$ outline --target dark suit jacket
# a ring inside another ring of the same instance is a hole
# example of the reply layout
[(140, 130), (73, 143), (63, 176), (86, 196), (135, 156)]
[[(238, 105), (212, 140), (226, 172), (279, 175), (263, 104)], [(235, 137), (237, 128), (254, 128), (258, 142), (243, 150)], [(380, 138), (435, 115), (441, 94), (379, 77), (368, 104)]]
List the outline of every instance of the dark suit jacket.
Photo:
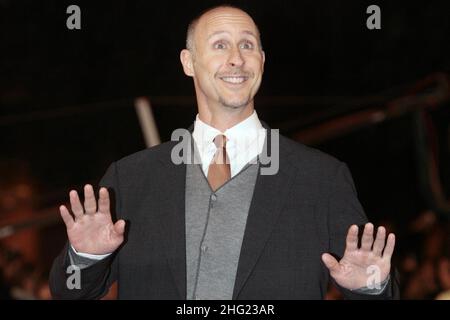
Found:
[[(279, 147), (279, 172), (274, 175), (258, 175), (249, 213), (240, 256), (234, 290), (233, 299), (322, 299), (326, 295), (329, 278), (328, 271), (321, 261), (321, 253), (330, 252), (339, 257), (343, 255), (347, 230), (351, 224), (364, 224), (367, 219), (357, 197), (351, 175), (345, 164), (321, 152), (280, 136)], [(176, 142), (171, 141), (142, 151), (117, 161), (110, 166), (100, 184), (108, 187), (114, 192), (117, 216), (127, 221), (126, 241), (115, 254), (81, 271), (81, 289), (69, 290), (66, 286), (68, 260), (67, 245), (55, 260), (50, 275), (50, 286), (53, 297), (63, 299), (95, 299), (105, 294), (113, 281), (118, 281), (119, 299), (186, 299), (185, 200), (185, 182), (186, 164), (176, 165), (171, 162), (171, 151)], [(342, 289), (346, 298), (391, 298), (397, 295), (395, 281), (391, 281), (382, 295), (376, 296), (361, 295)]]

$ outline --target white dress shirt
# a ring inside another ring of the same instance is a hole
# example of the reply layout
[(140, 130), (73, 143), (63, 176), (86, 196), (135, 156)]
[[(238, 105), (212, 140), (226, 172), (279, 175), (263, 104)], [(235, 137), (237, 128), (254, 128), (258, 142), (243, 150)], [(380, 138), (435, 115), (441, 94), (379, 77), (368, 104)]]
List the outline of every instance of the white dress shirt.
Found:
[(199, 153), (202, 169), (207, 177), (209, 166), (217, 149), (213, 141), (216, 136), (222, 134), (227, 137), (226, 150), (230, 162), (231, 178), (241, 171), (249, 162), (256, 163), (256, 157), (262, 152), (266, 135), (266, 131), (259, 120), (256, 111), (253, 111), (252, 115), (239, 123), (223, 132), (205, 123), (197, 116), (194, 126), (193, 137)]

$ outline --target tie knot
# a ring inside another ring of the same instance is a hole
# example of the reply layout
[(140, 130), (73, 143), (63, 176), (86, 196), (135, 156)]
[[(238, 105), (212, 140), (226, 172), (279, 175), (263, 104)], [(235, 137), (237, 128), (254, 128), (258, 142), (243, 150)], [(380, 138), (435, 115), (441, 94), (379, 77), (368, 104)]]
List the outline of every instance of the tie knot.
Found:
[(213, 139), (215, 146), (219, 149), (226, 148), (226, 143), (227, 139), (225, 135), (218, 135)]

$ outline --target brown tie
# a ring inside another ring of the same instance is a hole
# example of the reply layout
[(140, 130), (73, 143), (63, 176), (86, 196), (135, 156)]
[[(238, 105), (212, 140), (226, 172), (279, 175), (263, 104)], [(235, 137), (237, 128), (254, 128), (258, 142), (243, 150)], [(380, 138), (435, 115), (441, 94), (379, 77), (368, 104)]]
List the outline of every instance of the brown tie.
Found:
[(217, 135), (214, 140), (217, 150), (209, 167), (208, 172), (208, 180), (211, 187), (213, 191), (215, 191), (226, 182), (231, 178), (231, 173), (228, 155), (227, 156), (226, 149), (226, 137), (223, 135)]

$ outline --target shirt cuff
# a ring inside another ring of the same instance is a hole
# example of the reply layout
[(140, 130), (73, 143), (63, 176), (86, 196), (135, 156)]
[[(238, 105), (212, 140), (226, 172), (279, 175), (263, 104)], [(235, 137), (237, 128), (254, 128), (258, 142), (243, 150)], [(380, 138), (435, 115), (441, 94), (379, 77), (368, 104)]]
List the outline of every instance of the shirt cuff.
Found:
[(379, 284), (379, 288), (374, 288), (364, 287), (357, 289), (353, 290), (353, 292), (360, 294), (375, 295), (379, 295), (383, 293), (386, 288), (388, 283), (389, 283), (390, 277), (390, 275), (388, 275), (386, 279)]
[(79, 252), (71, 245), (71, 248), (75, 254), (81, 257), (90, 259), (95, 260), (102, 260), (106, 258), (107, 257), (113, 253), (103, 254), (101, 255), (91, 254)]

